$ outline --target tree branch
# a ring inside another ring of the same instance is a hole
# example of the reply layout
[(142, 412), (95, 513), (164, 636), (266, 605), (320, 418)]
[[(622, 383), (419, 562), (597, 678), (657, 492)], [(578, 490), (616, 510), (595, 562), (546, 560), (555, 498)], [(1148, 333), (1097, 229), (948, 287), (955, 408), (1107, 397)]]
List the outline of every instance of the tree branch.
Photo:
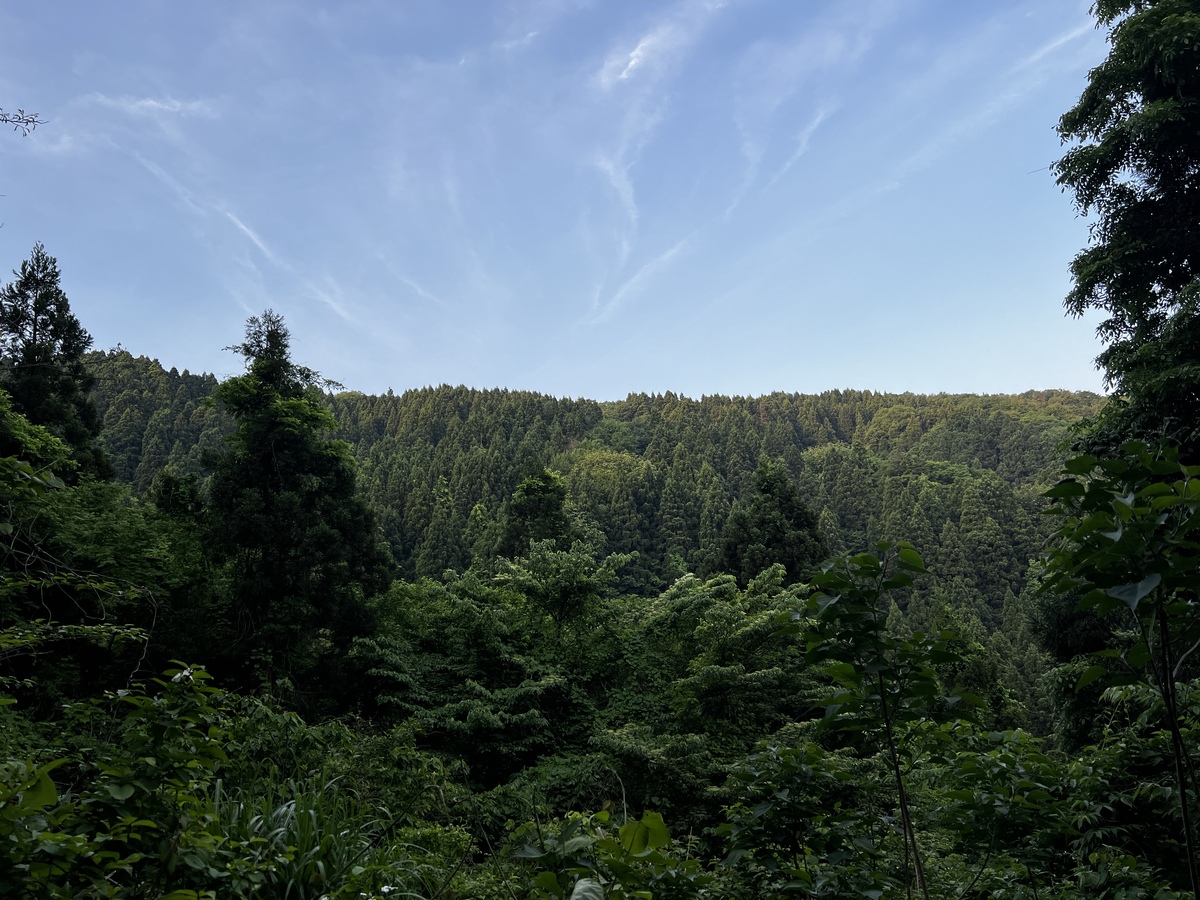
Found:
[(14, 112), (7, 112), (0, 108), (0, 125), (12, 125), (14, 130), (21, 132), (22, 136), (28, 136), (40, 124), (46, 124), (46, 120), (42, 119), (37, 113), (28, 113), (23, 109), (19, 108)]

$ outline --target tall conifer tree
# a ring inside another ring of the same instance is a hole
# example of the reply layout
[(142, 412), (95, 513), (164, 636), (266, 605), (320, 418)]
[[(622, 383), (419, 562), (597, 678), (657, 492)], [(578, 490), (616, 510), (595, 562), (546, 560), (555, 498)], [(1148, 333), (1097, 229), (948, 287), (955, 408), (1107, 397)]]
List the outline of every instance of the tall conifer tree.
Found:
[(286, 678), (302, 703), (319, 702), (340, 690), (339, 671), (353, 638), (369, 630), (366, 598), (387, 588), (391, 564), (372, 515), (356, 491), (356, 469), (346, 443), (325, 436), (335, 423), (324, 407), (318, 374), (291, 361), (288, 332), (281, 317), (269, 310), (248, 320), (245, 341), (232, 348), (246, 359), (247, 373), (221, 383), (215, 391), (216, 400), (233, 415), (237, 428), (213, 464), (208, 511), (208, 538), (229, 583), (229, 645), (233, 674), (242, 688), (264, 685), (273, 691)]
[(70, 310), (68, 299), (60, 284), (60, 273), (56, 259), (38, 242), (29, 257), (14, 273), (15, 279), (0, 289), (0, 387), (11, 395), (14, 409), (34, 423), (45, 427), (70, 446), (81, 471), (107, 479), (114, 473), (96, 439), (100, 431), (100, 420), (88, 393), (95, 380), (84, 367), (84, 356), (93, 340)]

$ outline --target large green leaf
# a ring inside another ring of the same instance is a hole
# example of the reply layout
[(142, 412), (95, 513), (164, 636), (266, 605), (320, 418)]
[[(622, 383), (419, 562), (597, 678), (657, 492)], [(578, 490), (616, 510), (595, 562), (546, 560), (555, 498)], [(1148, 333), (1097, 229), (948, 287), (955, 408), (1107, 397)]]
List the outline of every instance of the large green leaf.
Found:
[(1109, 589), (1105, 592), (1110, 596), (1124, 602), (1130, 609), (1135, 611), (1141, 600), (1155, 590), (1162, 581), (1162, 576), (1158, 573), (1154, 573), (1135, 583), (1126, 583)]
[(601, 884), (597, 881), (589, 877), (578, 880), (570, 896), (570, 900), (604, 900), (604, 893)]
[(1101, 666), (1093, 665), (1084, 670), (1077, 681), (1075, 688), (1078, 691), (1095, 681), (1107, 675), (1109, 670)]
[(53, 782), (48, 775), (49, 770), (58, 763), (38, 769), (33, 782), (22, 794), (20, 807), (25, 810), (37, 810), (53, 804), (58, 800), (57, 791)]

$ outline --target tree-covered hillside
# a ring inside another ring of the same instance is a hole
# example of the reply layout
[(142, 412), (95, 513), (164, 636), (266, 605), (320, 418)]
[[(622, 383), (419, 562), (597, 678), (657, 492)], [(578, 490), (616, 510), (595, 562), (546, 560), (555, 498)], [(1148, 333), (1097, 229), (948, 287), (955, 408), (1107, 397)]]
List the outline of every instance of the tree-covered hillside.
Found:
[(84, 355), (92, 339), (70, 311), (55, 261), (40, 244), (0, 294), (0, 897), (63, 898), (354, 900), (739, 900), (860, 897), (872, 900), (1195, 900), (1200, 894), (1200, 376), (1191, 342), (1200, 321), (1193, 259), (1196, 162), (1178, 128), (1195, 125), (1200, 17), (1193, 0), (1110, 1), (1095, 6), (1114, 49), (1060, 129), (1079, 144), (1059, 165), (1060, 180), (1102, 218), (1092, 247), (1076, 258), (1072, 309), (1106, 309), (1104, 369), (1120, 393), (1112, 399), (1058, 392), (989, 397), (851, 392), (747, 398), (634, 395), (616, 404), (444, 386), (379, 397), (329, 392), (330, 382), (292, 359), (292, 334), (274, 311), (251, 317), (236, 350), (245, 372), (219, 383), (119, 351)]
[(93, 352), (86, 357), (88, 369), (96, 380), (91, 396), (103, 424), (101, 441), (120, 481), (132, 486), (135, 493), (143, 494), (149, 490), (157, 473), (168, 466), (180, 474), (194, 474), (202, 472), (204, 452), (218, 449), (222, 437), (233, 429), (231, 419), (203, 402), (212, 395), (217, 383), (216, 377), (163, 369), (156, 360), (133, 356), (127, 351), (115, 350), (107, 353)]
[[(725, 528), (735, 505), (751, 503), (760, 459), (782, 461), (832, 548), (860, 547), (903, 536), (915, 544), (947, 582), (957, 605), (972, 608), (989, 628), (996, 626), (1006, 593), (1020, 593), (1027, 565), (1047, 533), (1040, 493), (1056, 479), (1072, 424), (1099, 411), (1103, 397), (1059, 391), (1031, 392), (1018, 396), (896, 395), (850, 391), (743, 398), (634, 395), (615, 403), (563, 399), (530, 393), (442, 386), (380, 396), (346, 393), (327, 396), (339, 436), (348, 442), (360, 466), (360, 484), (379, 519), (401, 572), (410, 578), (463, 570), (498, 554), (503, 508), (524, 478), (548, 468), (564, 477), (568, 507), (600, 541), (601, 553), (637, 553), (621, 578), (625, 589), (650, 596), (687, 571), (709, 574), (718, 571)], [(204, 448), (217, 448), (230, 420), (202, 402), (216, 384), (213, 378), (164, 371), (156, 362), (120, 351), (89, 356), (104, 425), (101, 439), (121, 478), (142, 494), (164, 466), (179, 474), (201, 474)]]

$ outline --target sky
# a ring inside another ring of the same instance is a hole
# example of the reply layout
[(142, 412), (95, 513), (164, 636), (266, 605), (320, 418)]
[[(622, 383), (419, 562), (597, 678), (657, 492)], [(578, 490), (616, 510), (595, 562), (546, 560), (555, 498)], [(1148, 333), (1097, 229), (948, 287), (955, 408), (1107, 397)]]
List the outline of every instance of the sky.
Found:
[(36, 111), (45, 122), (27, 137), (0, 131), (0, 273), (16, 268), (39, 240), (58, 260), (72, 308), (101, 350), (117, 346), (184, 370), (239, 374), (241, 358), (222, 349), (241, 340), (246, 317), (272, 307), (290, 325), (294, 358), (353, 390), (374, 393), (447, 383), (613, 400), (632, 392), (745, 395), (850, 388), (885, 391), (1001, 393), (1057, 388), (1102, 391), (1094, 319), (1065, 316), (1070, 259), (1088, 243), (1087, 226), (1048, 168), (1063, 152), (1054, 128), (1108, 48), (1084, 0), (491, 0), (400, 0), (63, 3), (0, 3), (0, 109)]

